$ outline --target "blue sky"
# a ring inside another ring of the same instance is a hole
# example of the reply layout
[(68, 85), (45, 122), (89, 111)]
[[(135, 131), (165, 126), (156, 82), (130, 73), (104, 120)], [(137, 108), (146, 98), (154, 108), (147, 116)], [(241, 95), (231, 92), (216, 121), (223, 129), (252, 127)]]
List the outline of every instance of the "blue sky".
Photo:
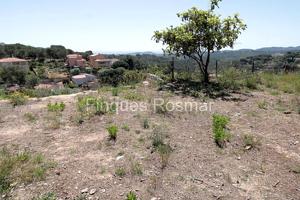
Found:
[[(0, 30), (0, 42), (9, 43), (21, 43), (36, 46), (47, 47), (53, 44), (61, 44), (67, 47), (78, 51), (91, 50), (102, 52), (124, 52), (147, 51), (160, 51), (162, 47), (151, 40), (154, 31), (162, 29), (170, 25), (175, 25), (180, 22), (176, 15), (177, 12), (183, 11), (193, 6), (205, 9), (209, 7), (208, 0), (46, 0), (1, 0), (0, 5), (1, 10), (0, 15), (1, 32)], [(218, 11), (220, 14), (226, 16), (238, 12), (247, 24), (248, 28), (241, 36), (235, 45), (235, 49), (248, 48), (256, 48), (274, 46), (300, 46), (300, 0), (223, 0), (221, 7)]]

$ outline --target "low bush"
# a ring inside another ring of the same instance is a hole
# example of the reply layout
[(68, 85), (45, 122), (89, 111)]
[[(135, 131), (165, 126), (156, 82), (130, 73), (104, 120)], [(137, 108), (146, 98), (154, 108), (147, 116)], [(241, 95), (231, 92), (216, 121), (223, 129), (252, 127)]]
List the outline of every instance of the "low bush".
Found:
[(9, 94), (10, 103), (15, 107), (17, 106), (26, 104), (26, 103), (28, 99), (24, 94), (19, 92), (16, 92), (14, 93), (10, 95)]
[(9, 98), (8, 97), (7, 93), (6, 93), (5, 89), (0, 88), (0, 100), (5, 99)]
[(107, 130), (109, 135), (109, 139), (112, 140), (116, 140), (117, 139), (118, 127), (116, 125), (112, 125), (108, 127), (107, 126)]
[(242, 74), (241, 71), (238, 70), (232, 67), (225, 70), (221, 73), (219, 78), (218, 79), (219, 84), (224, 88), (227, 89), (235, 90), (239, 90), (240, 89), (242, 85), (241, 78)]
[(226, 131), (226, 127), (230, 120), (228, 117), (222, 115), (218, 115), (217, 114), (213, 115), (213, 129), (214, 139), (216, 143), (219, 147), (224, 148), (226, 145), (226, 143), (229, 139), (230, 138), (230, 134)]
[(75, 68), (70, 70), (70, 74), (74, 76), (77, 75), (79, 75), (81, 71), (80, 70), (79, 68)]
[(143, 128), (145, 129), (149, 129), (150, 127), (149, 120), (147, 118), (143, 120)]
[(269, 88), (281, 91), (285, 93), (287, 93), (300, 94), (300, 75), (299, 71), (298, 73), (279, 74), (269, 73), (264, 72), (266, 73), (261, 73), (260, 76), (262, 84), (268, 88)]
[(57, 199), (55, 193), (50, 192), (45, 194), (44, 194), (36, 198), (33, 198), (33, 200), (56, 200)]
[(0, 151), (0, 194), (6, 193), (10, 191), (12, 184), (28, 184), (37, 181), (44, 180), (47, 170), (54, 167), (54, 164), (48, 161), (46, 161), (44, 157), (40, 154), (33, 154), (29, 152), (25, 151), (17, 153), (11, 153), (5, 148)]
[(121, 68), (128, 69), (129, 67), (128, 63), (124, 61), (117, 61), (113, 63), (112, 68), (114, 69)]
[(134, 175), (140, 176), (143, 175), (143, 171), (142, 166), (140, 163), (133, 161), (131, 161), (131, 174)]
[(115, 175), (119, 177), (124, 177), (126, 175), (126, 171), (125, 168), (121, 167), (118, 167), (115, 171)]
[(130, 131), (130, 129), (128, 125), (126, 124), (125, 123), (122, 127), (122, 129), (128, 132)]
[(257, 103), (258, 107), (259, 108), (265, 110), (267, 110), (268, 105), (267, 101), (263, 100), (264, 101), (260, 101)]
[(253, 135), (245, 134), (243, 137), (244, 147), (249, 150), (249, 149), (256, 148), (261, 145), (260, 141), (255, 137)]
[(65, 104), (63, 102), (57, 103), (57, 102), (53, 104), (51, 103), (50, 102), (47, 106), (49, 112), (60, 112), (64, 111), (65, 107)]
[(36, 121), (37, 119), (37, 118), (34, 114), (30, 113), (25, 113), (24, 116), (27, 121), (32, 123)]
[(63, 87), (65, 88), (49, 89), (23, 89), (21, 92), (27, 96), (31, 97), (40, 98), (52, 96), (63, 95), (72, 94), (80, 92), (82, 90), (79, 88), (75, 88)]
[(163, 144), (158, 146), (157, 151), (159, 153), (161, 161), (161, 167), (162, 169), (166, 168), (169, 161), (169, 158), (171, 154), (172, 150), (171, 146), (168, 144)]
[(90, 67), (86, 67), (85, 69), (85, 73), (90, 74), (94, 73), (93, 72), (93, 69)]
[(145, 97), (137, 92), (133, 91), (129, 91), (125, 93), (124, 98), (131, 101), (143, 101)]
[(123, 81), (122, 79), (123, 84), (134, 84), (139, 83), (146, 79), (146, 74), (142, 72), (138, 71), (126, 71), (123, 76)]
[(39, 79), (35, 74), (29, 73), (31, 74), (26, 75), (25, 80), (26, 78), (26, 86), (29, 88), (34, 88), (34, 86), (35, 86), (39, 83)]
[(112, 96), (118, 96), (119, 94), (119, 88), (118, 87), (114, 87), (112, 90)]
[(125, 69), (124, 68), (120, 68), (114, 69), (111, 68), (107, 69), (103, 69), (98, 71), (98, 76), (100, 80), (101, 83), (106, 84), (110, 84), (114, 86), (115, 86), (119, 85), (122, 81), (124, 73), (125, 73)]
[(244, 82), (243, 84), (246, 88), (254, 90), (259, 88), (258, 87), (258, 86), (261, 82), (260, 77), (258, 75), (254, 74), (250, 74), (249, 76), (249, 74), (244, 78)]
[(223, 88), (233, 90), (239, 90), (243, 88), (246, 88), (254, 90), (254, 89), (258, 89), (258, 87), (261, 82), (260, 76), (256, 74), (248, 72), (243, 71), (235, 68), (230, 68), (223, 70), (219, 77), (218, 80), (219, 83)]
[(59, 112), (49, 112), (47, 116), (46, 117), (47, 123), (47, 127), (48, 129), (52, 129), (55, 130), (60, 128), (62, 124), (62, 114)]
[(161, 167), (162, 169), (166, 168), (171, 152), (173, 151), (170, 145), (165, 143), (164, 140), (166, 136), (163, 134), (162, 129), (161, 127), (155, 127), (153, 131), (152, 140), (152, 145), (155, 151), (159, 154), (161, 162)]
[(77, 110), (79, 113), (81, 118), (84, 119), (89, 119), (94, 116), (97, 115), (103, 115), (111, 111), (113, 111), (113, 106), (109, 107), (111, 106), (102, 98), (98, 98), (91, 96), (85, 96), (83, 97), (79, 97), (77, 101)]
[(137, 200), (138, 199), (135, 193), (131, 191), (131, 193), (130, 191), (127, 195), (127, 199), (125, 200)]
[(1, 67), (0, 70), (0, 80), (1, 80), (5, 83), (11, 84), (15, 84), (24, 85), (26, 81), (26, 76), (27, 72), (24, 68), (16, 66), (14, 67)]

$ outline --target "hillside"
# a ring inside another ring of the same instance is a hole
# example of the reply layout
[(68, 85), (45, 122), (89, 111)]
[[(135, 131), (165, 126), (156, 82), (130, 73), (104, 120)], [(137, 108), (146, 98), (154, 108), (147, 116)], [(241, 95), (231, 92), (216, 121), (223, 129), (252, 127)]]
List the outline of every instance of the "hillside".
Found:
[[(16, 185), (5, 197), (12, 199), (31, 199), (43, 195), (49, 199), (54, 195), (59, 199), (100, 199), (123, 200), (131, 190), (141, 199), (161, 200), (190, 199), (250, 199), (299, 199), (300, 146), (300, 115), (290, 107), (297, 96), (280, 93), (274, 96), (265, 91), (253, 91), (249, 93), (232, 94), (218, 98), (193, 98), (178, 92), (160, 91), (154, 81), (148, 80), (149, 84), (139, 84), (134, 87), (120, 87), (117, 94), (113, 88), (99, 88), (98, 92), (89, 92), (77, 94), (36, 99), (31, 99), (27, 104), (13, 108), (7, 101), (0, 101), (1, 110), (0, 117), (0, 146), (5, 148), (7, 152), (20, 152), (16, 158), (21, 161), (22, 173), (15, 168), (15, 172), (10, 178), (14, 180)], [(149, 108), (145, 110), (129, 110), (89, 116), (82, 121), (78, 121), (80, 111), (78, 101), (86, 96), (103, 98), (108, 102), (112, 101), (132, 103), (136, 102), (143, 103)], [(155, 98), (162, 98), (174, 103), (193, 102), (203, 106), (203, 102), (212, 103), (212, 110), (200, 112), (195, 111), (181, 112), (162, 112), (153, 110), (152, 103)], [(231, 136), (224, 148), (218, 147), (213, 138), (213, 114), (221, 114), (230, 118), (226, 130)], [(63, 102), (66, 108), (54, 112), (49, 109), (49, 103)], [(111, 140), (107, 130), (113, 125), (118, 127), (116, 140)], [(14, 154), (0, 154), (8, 157)], [(24, 149), (25, 153), (20, 154)]]

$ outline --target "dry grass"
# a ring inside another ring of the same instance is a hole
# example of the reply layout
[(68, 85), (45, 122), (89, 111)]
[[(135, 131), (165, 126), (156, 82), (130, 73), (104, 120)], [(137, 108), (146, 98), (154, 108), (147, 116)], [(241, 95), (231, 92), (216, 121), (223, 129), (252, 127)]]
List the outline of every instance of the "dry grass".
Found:
[(27, 151), (23, 151), (16, 153), (11, 153), (5, 148), (0, 151), (0, 193), (4, 193), (8, 192), (11, 188), (13, 184), (22, 184), (20, 183), (28, 184), (37, 181), (44, 180), (47, 170), (54, 167), (54, 163), (52, 163), (46, 160), (43, 155), (39, 154), (33, 154)]

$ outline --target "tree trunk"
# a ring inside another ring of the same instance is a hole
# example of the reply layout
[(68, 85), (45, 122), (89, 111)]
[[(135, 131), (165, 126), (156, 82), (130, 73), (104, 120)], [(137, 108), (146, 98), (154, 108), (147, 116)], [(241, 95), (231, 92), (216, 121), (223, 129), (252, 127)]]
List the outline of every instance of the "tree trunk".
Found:
[(205, 84), (209, 84), (209, 74), (207, 70), (208, 69), (206, 69), (203, 75), (204, 75), (204, 82)]
[(173, 56), (171, 63), (171, 80), (174, 81), (175, 81), (175, 77), (174, 73), (175, 67), (175, 59)]

